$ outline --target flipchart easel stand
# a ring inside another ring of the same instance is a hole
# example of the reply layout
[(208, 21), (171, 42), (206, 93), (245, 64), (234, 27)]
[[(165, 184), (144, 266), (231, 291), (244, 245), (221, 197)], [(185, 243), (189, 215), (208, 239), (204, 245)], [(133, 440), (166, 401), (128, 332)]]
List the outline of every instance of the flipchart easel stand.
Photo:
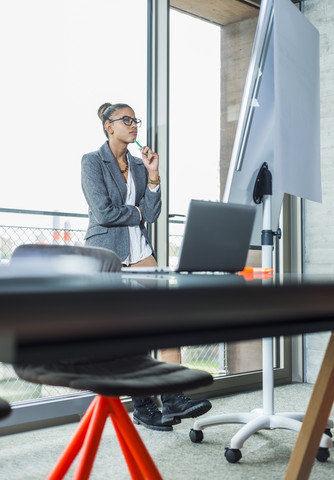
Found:
[[(226, 424), (245, 424), (231, 439), (230, 446), (225, 449), (225, 456), (229, 463), (236, 463), (241, 459), (242, 455), (240, 450), (243, 446), (245, 441), (253, 434), (263, 429), (285, 429), (299, 432), (305, 413), (291, 412), (274, 413), (274, 373), (273, 350), (273, 338), (263, 338), (262, 342), (263, 396), (263, 407), (252, 411), (218, 415), (196, 420), (190, 432), (190, 439), (195, 443), (201, 442), (203, 438), (203, 430), (207, 427)], [(263, 203), (261, 244), (262, 248), (262, 267), (270, 269), (273, 267), (273, 239), (276, 234), (280, 239), (280, 231), (272, 232), (272, 176), (265, 161), (260, 169), (255, 183), (253, 197), (255, 204)], [(325, 432), (322, 436), (316, 459), (322, 462), (326, 461), (329, 456), (329, 449), (332, 445), (330, 429), (334, 427), (334, 421), (328, 420)], [(263, 281), (265, 282), (272, 281), (272, 277)]]

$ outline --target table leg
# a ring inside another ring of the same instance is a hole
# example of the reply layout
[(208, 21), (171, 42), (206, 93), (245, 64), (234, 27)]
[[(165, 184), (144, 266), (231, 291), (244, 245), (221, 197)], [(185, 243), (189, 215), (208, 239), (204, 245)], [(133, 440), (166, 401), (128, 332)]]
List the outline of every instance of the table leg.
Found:
[(315, 384), (312, 393), (306, 413), (294, 448), (287, 469), (285, 480), (305, 480), (309, 477), (319, 446), (320, 441), (326, 425), (334, 400), (334, 332), (332, 332), (322, 364)]

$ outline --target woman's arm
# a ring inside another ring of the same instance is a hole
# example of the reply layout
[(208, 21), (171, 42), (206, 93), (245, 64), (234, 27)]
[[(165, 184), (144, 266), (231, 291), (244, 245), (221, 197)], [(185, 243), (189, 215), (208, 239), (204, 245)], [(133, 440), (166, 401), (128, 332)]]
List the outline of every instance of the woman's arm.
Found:
[(146, 169), (147, 177), (147, 186), (144, 197), (140, 203), (143, 217), (145, 221), (152, 223), (156, 221), (160, 214), (161, 210), (161, 193), (159, 171), (159, 155), (151, 150), (149, 147), (146, 146), (141, 149), (143, 163)]
[(115, 182), (111, 180), (113, 191), (109, 193), (106, 184), (102, 167), (99, 159), (91, 154), (83, 156), (82, 160), (81, 179), (83, 192), (90, 209), (95, 217), (98, 224), (108, 227), (115, 226), (132, 226), (140, 224), (140, 214), (138, 210), (135, 206), (125, 205), (122, 200), (118, 187)]
[(162, 206), (161, 197), (161, 187), (158, 188), (157, 191), (153, 191), (148, 185), (145, 192), (145, 195), (140, 202), (140, 206), (142, 213), (143, 218), (146, 222), (151, 223), (155, 222), (158, 218), (161, 212), (161, 204)]

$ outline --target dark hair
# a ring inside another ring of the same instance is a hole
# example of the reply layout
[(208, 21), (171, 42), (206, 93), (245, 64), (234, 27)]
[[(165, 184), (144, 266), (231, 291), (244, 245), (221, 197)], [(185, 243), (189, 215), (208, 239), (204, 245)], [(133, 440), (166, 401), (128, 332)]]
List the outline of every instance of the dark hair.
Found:
[(111, 117), (118, 109), (127, 108), (131, 108), (129, 105), (121, 103), (114, 104), (108, 103), (104, 103), (99, 107), (98, 112), (97, 111), (98, 116), (102, 122), (103, 130), (107, 138), (108, 138), (108, 134), (104, 126), (106, 121), (111, 119)]

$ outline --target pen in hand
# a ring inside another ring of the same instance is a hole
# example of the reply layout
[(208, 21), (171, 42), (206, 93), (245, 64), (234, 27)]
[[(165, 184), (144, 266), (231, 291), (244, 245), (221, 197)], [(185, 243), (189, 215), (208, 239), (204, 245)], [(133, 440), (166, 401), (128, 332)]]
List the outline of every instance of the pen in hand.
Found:
[[(143, 148), (137, 140), (134, 140), (134, 141), (138, 146), (141, 150)], [(143, 153), (147, 156), (149, 155), (147, 153)]]

